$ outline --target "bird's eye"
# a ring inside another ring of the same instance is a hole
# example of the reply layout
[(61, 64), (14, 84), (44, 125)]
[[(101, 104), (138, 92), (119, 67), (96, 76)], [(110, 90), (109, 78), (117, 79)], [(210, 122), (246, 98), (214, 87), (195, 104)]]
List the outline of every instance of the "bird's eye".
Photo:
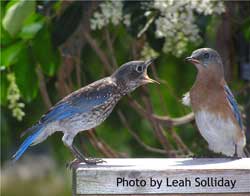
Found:
[(143, 71), (143, 66), (142, 65), (138, 65), (136, 68), (136, 70), (139, 74), (140, 73)]
[(209, 58), (209, 53), (205, 53), (204, 56), (205, 59)]

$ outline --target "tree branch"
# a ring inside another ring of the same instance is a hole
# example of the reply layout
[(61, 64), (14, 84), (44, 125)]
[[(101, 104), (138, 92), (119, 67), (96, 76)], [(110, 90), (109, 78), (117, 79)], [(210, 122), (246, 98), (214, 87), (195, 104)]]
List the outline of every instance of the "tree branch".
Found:
[(116, 152), (108, 145), (101, 139), (97, 137), (95, 133), (95, 129), (90, 129), (92, 130), (87, 131), (87, 133), (89, 140), (94, 147), (103, 154), (108, 157), (115, 158), (116, 158), (120, 157), (118, 153)]
[(38, 76), (39, 82), (39, 86), (40, 92), (42, 96), (42, 98), (44, 102), (47, 109), (49, 109), (52, 105), (52, 103), (49, 97), (46, 85), (45, 79), (40, 67), (38, 66), (36, 70)]
[(96, 53), (100, 59), (103, 64), (105, 68), (108, 73), (112, 73), (113, 70), (106, 55), (99, 47), (95, 39), (92, 37), (91, 36), (87, 31), (83, 31), (83, 33), (84, 37), (89, 44)]
[(166, 151), (162, 149), (152, 147), (144, 143), (137, 134), (133, 131), (132, 130), (130, 126), (129, 125), (129, 124), (124, 115), (121, 111), (122, 110), (118, 110), (117, 112), (123, 125), (125, 126), (128, 131), (141, 146), (148, 151), (156, 153), (165, 154), (166, 154)]
[(117, 61), (116, 60), (114, 51), (113, 44), (111, 40), (109, 30), (108, 31), (107, 26), (104, 31), (105, 33), (105, 37), (108, 48), (110, 52), (110, 55), (113, 67), (116, 68), (118, 67)]
[(148, 119), (154, 118), (152, 119), (154, 119), (158, 122), (168, 127), (174, 126), (178, 126), (192, 122), (194, 119), (194, 114), (192, 113), (190, 113), (184, 116), (176, 118), (172, 118), (168, 116), (161, 116), (154, 114), (152, 114), (148, 112), (135, 100), (130, 97), (132, 96), (128, 96), (129, 102), (128, 102), (130, 106), (136, 110), (140, 115)]
[[(149, 119), (148, 119), (151, 123), (157, 138), (158, 138), (159, 141), (162, 145), (165, 150), (167, 155), (169, 155), (169, 151), (173, 149), (172, 145), (169, 143), (164, 133), (164, 131), (160, 125), (160, 124), (156, 122), (154, 118), (153, 119), (151, 115)], [(148, 97), (149, 96), (145, 96), (143, 97), (143, 101), (144, 101), (146, 105), (146, 109), (147, 113), (151, 114), (153, 113), (153, 109), (150, 101)]]

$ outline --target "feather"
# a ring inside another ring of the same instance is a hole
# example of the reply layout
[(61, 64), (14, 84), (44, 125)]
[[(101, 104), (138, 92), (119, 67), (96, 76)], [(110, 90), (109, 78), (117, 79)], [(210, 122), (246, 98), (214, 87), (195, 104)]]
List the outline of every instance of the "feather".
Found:
[(186, 106), (191, 106), (190, 95), (190, 93), (188, 92), (184, 94), (182, 99), (182, 103)]
[(13, 160), (16, 161), (18, 160), (27, 149), (36, 139), (42, 131), (43, 130), (43, 126), (41, 125), (39, 126), (37, 126), (37, 128), (31, 135), (27, 137), (23, 143), (21, 145), (18, 150), (12, 157)]
[[(105, 79), (100, 80), (80, 89), (79, 90), (72, 93), (67, 96), (60, 101), (45, 114), (43, 115), (38, 123), (25, 131), (21, 134), (21, 137), (30, 132), (32, 133), (36, 130), (37, 126), (42, 125), (48, 124), (52, 122), (58, 121), (73, 117), (73, 116), (77, 114), (90, 112), (93, 109), (105, 103), (110, 97), (111, 96), (114, 89), (114, 84), (109, 82), (107, 86), (107, 84), (104, 80), (108, 80), (108, 78), (103, 78)], [(103, 83), (106, 84), (105, 86)]]
[(94, 82), (91, 86), (87, 86), (69, 95), (59, 102), (53, 107), (41, 118), (40, 123), (48, 123), (61, 120), (72, 117), (73, 115), (81, 113), (85, 113), (89, 112), (93, 109), (103, 104), (109, 99), (113, 89), (111, 85), (105, 85), (101, 86), (102, 82), (104, 81), (99, 81), (95, 83)]
[(227, 85), (224, 86), (224, 87), (226, 95), (226, 97), (229, 103), (230, 107), (231, 108), (234, 115), (241, 129), (243, 129), (243, 125), (240, 113), (238, 107), (237, 103), (232, 93)]

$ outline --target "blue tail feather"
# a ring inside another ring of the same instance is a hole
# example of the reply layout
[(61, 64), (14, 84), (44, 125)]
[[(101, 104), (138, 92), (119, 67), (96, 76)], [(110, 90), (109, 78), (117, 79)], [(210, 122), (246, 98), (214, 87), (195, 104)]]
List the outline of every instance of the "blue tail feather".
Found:
[(27, 149), (34, 141), (36, 139), (43, 129), (43, 128), (41, 125), (36, 131), (26, 138), (24, 142), (21, 145), (17, 151), (12, 157), (13, 160), (16, 161), (18, 160)]

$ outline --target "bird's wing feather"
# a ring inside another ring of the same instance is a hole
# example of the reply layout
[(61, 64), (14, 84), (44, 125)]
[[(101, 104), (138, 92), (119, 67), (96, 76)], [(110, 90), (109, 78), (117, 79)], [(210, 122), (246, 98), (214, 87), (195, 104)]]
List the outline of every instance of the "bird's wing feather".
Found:
[(40, 121), (42, 123), (47, 123), (55, 121), (62, 120), (66, 118), (68, 118), (78, 113), (86, 113), (99, 106), (100, 105), (104, 104), (110, 97), (111, 92), (113, 87), (112, 84), (107, 85), (103, 85), (103, 81), (99, 81), (92, 84), (72, 93), (60, 101), (43, 116)]
[(28, 129), (21, 134), (21, 137), (31, 132), (33, 134), (35, 131), (37, 126), (40, 126), (41, 124), (45, 124), (61, 120), (72, 117), (73, 116), (78, 113), (86, 113), (99, 106), (103, 104), (110, 98), (113, 91), (115, 87), (115, 84), (111, 82), (106, 82), (107, 79), (103, 79), (95, 82), (72, 93), (67, 96), (60, 101), (54, 106), (45, 114), (41, 117), (40, 121), (32, 127)]
[(238, 107), (237, 103), (231, 91), (227, 85), (225, 85), (224, 88), (226, 95), (226, 97), (228, 101), (234, 115), (237, 120), (239, 125), (241, 128), (242, 130), (243, 128), (243, 126), (241, 117)]

